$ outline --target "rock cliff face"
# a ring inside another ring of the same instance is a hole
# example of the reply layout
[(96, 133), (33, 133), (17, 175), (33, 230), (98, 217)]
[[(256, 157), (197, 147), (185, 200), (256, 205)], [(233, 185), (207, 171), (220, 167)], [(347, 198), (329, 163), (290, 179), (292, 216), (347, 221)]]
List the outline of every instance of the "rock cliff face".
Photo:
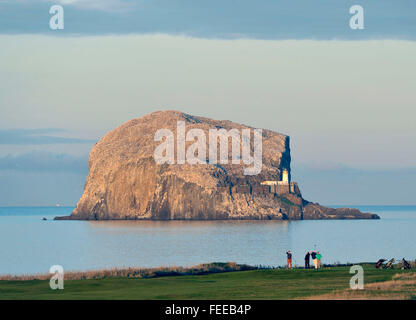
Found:
[[(245, 163), (231, 164), (232, 143), (230, 138), (228, 152), (229, 160), (228, 164), (157, 164), (154, 157), (155, 149), (163, 142), (154, 140), (156, 131), (160, 129), (169, 129), (175, 137), (175, 157), (177, 150), (177, 122), (184, 121), (187, 133), (190, 129), (202, 129), (208, 139), (210, 129), (240, 130), (253, 128), (228, 121), (220, 121), (188, 115), (177, 111), (165, 111), (153, 113), (138, 119), (131, 120), (105, 135), (92, 149), (89, 159), (89, 173), (82, 196), (70, 217), (57, 217), (56, 219), (98, 220), (115, 219), (145, 219), (164, 220), (181, 219), (198, 220), (221, 219), (295, 219), (377, 219), (378, 215), (363, 213), (355, 209), (332, 209), (308, 202), (302, 198), (297, 184), (261, 185), (265, 181), (281, 181), (283, 169), (287, 171), (290, 178), (290, 157), (289, 136), (262, 129), (262, 166), (260, 174), (248, 176), (243, 174)], [(187, 141), (186, 149), (195, 142)], [(250, 147), (253, 153), (254, 146), (251, 138)], [(207, 140), (207, 163), (209, 149)]]

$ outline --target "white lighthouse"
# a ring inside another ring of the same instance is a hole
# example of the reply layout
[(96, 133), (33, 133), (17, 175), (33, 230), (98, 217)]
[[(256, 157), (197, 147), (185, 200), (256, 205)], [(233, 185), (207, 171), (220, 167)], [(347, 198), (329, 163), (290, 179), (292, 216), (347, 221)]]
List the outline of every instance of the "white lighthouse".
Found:
[(283, 183), (287, 183), (287, 185), (290, 181), (289, 180), (289, 173), (287, 169), (284, 169), (282, 173), (282, 181)]

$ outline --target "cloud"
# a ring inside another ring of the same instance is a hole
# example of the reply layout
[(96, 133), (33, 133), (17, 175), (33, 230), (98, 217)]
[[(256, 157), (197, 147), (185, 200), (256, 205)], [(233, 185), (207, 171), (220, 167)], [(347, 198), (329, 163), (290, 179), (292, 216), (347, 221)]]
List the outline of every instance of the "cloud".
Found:
[(110, 11), (122, 11), (127, 10), (132, 8), (137, 5), (134, 1), (118, 0), (52, 0), (54, 1), (48, 0), (43, 0), (45, 1), (52, 2), (56, 4), (67, 5), (72, 5), (81, 9), (95, 10)]
[(103, 11), (124, 11), (136, 7), (139, 1), (131, 0), (0, 0), (0, 4), (26, 4), (45, 3), (53, 5), (56, 4), (64, 6), (70, 6), (81, 9)]
[[(40, 2), (44, 2), (52, 4), (57, 4), (65, 6), (72, 6), (81, 9), (91, 10), (106, 11), (122, 11), (127, 10), (133, 8), (137, 5), (137, 1), (127, 0), (37, 0)], [(27, 0), (20, 0), (20, 2), (30, 2)], [(30, 0), (31, 4), (36, 1)]]
[(52, 129), (18, 129), (0, 130), (0, 145), (34, 145), (57, 144), (76, 144), (91, 143), (95, 142), (94, 140), (75, 138), (62, 137), (48, 134), (55, 134), (64, 133), (66, 130), (50, 128)]
[(214, 38), (298, 39), (348, 39), (352, 40), (369, 39), (410, 39), (415, 40), (416, 28), (413, 15), (416, 3), (414, 0), (366, 0), (364, 5), (365, 13), (365, 30), (352, 30), (349, 26), (349, 8), (355, 3), (351, 0), (340, 0), (336, 1), (320, 0), (315, 1), (305, 0), (290, 1), (284, 0), (243, 0), (235, 1), (213, 0), (154, 0), (150, 1), (138, 0), (22, 0), (0, 1), (0, 32), (5, 34), (26, 33), (43, 33), (52, 32), (48, 28), (48, 6), (55, 4), (63, 4), (65, 11), (65, 30), (60, 30), (60, 34), (128, 34), (133, 33), (144, 34), (153, 33), (184, 34), (195, 37)]
[(17, 155), (10, 155), (0, 158), (0, 170), (28, 171), (35, 172), (68, 172), (86, 174), (88, 173), (88, 156), (74, 156), (67, 154), (60, 154), (45, 152), (34, 151), (28, 153)]

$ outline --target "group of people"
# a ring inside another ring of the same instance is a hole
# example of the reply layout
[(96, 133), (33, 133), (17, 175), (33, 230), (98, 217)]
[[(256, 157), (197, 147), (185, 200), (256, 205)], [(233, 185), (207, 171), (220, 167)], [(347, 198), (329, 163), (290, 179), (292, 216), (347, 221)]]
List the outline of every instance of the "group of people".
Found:
[[(321, 268), (321, 262), (322, 256), (320, 252), (318, 251), (312, 250), (311, 252), (307, 251), (305, 257), (304, 256), (305, 265), (305, 269), (309, 269), (310, 267), (310, 259), (311, 257), (314, 265), (314, 268), (317, 269)], [(286, 252), (287, 258), (287, 268), (293, 269), (292, 258), (292, 254), (290, 250)]]
[(312, 250), (314, 251), (307, 251), (304, 259), (305, 261), (305, 269), (309, 269), (310, 267), (310, 259), (311, 257), (315, 268), (316, 269), (317, 269), (321, 268), (321, 264), (322, 254), (318, 251)]

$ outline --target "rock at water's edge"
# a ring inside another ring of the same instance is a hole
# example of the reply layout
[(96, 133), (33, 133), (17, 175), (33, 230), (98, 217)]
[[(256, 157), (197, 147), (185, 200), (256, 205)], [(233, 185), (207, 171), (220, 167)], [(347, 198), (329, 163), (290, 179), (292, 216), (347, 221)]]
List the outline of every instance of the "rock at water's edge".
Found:
[[(203, 164), (199, 165), (182, 164), (158, 165), (154, 159), (154, 150), (162, 142), (154, 140), (155, 131), (162, 128), (171, 130), (176, 138), (177, 121), (185, 121), (186, 132), (195, 128), (203, 130), (208, 138), (210, 129), (254, 129), (247, 126), (227, 121), (219, 121), (190, 115), (175, 111), (164, 111), (153, 113), (138, 119), (131, 120), (105, 135), (92, 149), (89, 159), (89, 173), (82, 196), (72, 214), (67, 217), (56, 217), (55, 220), (106, 220), (115, 219), (172, 220), (179, 219), (190, 220), (243, 219), (268, 220), (335, 219), (380, 219), (376, 214), (363, 213), (356, 209), (332, 209), (308, 202), (302, 198), (298, 185), (293, 182), (276, 186), (262, 185), (264, 181), (282, 181), (282, 173), (286, 170), (290, 179), (290, 149), (288, 136), (268, 130), (262, 130), (263, 165), (260, 174), (252, 176), (243, 175), (243, 171), (247, 166), (242, 163), (238, 165), (229, 163), (224, 165)], [(231, 160), (231, 142), (228, 153)], [(187, 147), (194, 142), (186, 142)]]

